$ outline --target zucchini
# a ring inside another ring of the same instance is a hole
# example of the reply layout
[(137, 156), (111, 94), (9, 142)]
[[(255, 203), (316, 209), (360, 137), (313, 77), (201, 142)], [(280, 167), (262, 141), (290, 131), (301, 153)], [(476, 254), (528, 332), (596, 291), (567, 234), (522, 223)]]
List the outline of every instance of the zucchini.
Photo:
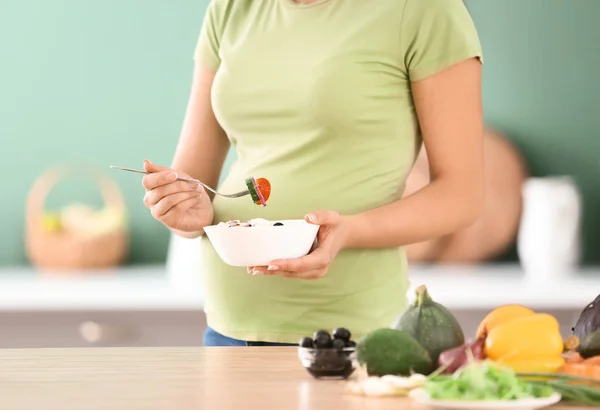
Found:
[(251, 197), (254, 203), (258, 205), (266, 206), (266, 203), (256, 183), (256, 181), (254, 177), (248, 177), (250, 178), (246, 178), (245, 183), (247, 187)]

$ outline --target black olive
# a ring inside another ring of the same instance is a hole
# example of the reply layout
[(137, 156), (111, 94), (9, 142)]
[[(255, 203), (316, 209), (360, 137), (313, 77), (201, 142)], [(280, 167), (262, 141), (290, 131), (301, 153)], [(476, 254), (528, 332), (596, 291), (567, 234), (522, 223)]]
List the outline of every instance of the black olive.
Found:
[(314, 347), (317, 349), (327, 349), (332, 347), (332, 339), (329, 337), (323, 335), (318, 338), (314, 340)]
[(356, 347), (356, 342), (352, 340), (349, 340), (346, 344), (347, 347), (352, 348)]
[(284, 224), (280, 222), (277, 222), (272, 225), (274, 226), (284, 226)]
[(313, 335), (313, 339), (317, 339), (320, 336), (326, 335), (327, 337), (331, 338), (331, 336), (328, 331), (324, 330), (317, 330)]
[(338, 350), (341, 350), (345, 348), (346, 347), (346, 343), (344, 340), (340, 339), (334, 339), (332, 345), (332, 347)]
[(313, 340), (309, 337), (304, 337), (300, 340), (299, 345), (300, 347), (307, 348), (313, 348)]
[(314, 343), (315, 348), (330, 348), (331, 346), (332, 341), (331, 336), (328, 331), (323, 330), (319, 330), (313, 335)]
[(345, 341), (349, 341), (351, 337), (351, 335), (350, 331), (344, 328), (338, 328), (333, 331), (333, 337), (336, 339), (341, 339)]

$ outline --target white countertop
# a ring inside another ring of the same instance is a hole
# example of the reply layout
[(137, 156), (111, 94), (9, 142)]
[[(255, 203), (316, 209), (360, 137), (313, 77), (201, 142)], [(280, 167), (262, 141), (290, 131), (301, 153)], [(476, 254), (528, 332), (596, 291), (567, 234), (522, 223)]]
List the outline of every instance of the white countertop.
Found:
[(121, 267), (114, 270), (87, 271), (83, 273), (72, 274), (60, 272), (46, 273), (36, 272), (33, 268), (23, 267), (8, 268), (0, 266), (0, 310), (178, 310), (202, 310), (203, 300), (202, 290), (197, 286), (187, 286), (170, 278), (164, 265), (141, 266)]
[(505, 304), (522, 304), (534, 309), (554, 309), (581, 310), (600, 294), (600, 267), (585, 268), (561, 278), (546, 278), (535, 281), (527, 278), (520, 266), (516, 264), (500, 264), (496, 265), (470, 266), (416, 266), (410, 268), (411, 290), (408, 297), (413, 300), (414, 288), (422, 284), (426, 285), (431, 296), (437, 301), (452, 309), (490, 309)]
[[(13, 310), (198, 310), (202, 308), (204, 298), (197, 272), (191, 272), (183, 275), (168, 275), (165, 265), (123, 267), (112, 271), (99, 271), (76, 275), (56, 274), (43, 274), (26, 267), (12, 268), (0, 266), (0, 310), (8, 311)], [(528, 281), (518, 265), (439, 266), (413, 266), (410, 271), (411, 283), (410, 300), (414, 297), (414, 288), (421, 284), (426, 284), (431, 295), (439, 302), (452, 309), (485, 310), (507, 303), (520, 303), (535, 309), (569, 309), (580, 310), (600, 293), (600, 268), (582, 269), (570, 278), (549, 280), (536, 283)]]

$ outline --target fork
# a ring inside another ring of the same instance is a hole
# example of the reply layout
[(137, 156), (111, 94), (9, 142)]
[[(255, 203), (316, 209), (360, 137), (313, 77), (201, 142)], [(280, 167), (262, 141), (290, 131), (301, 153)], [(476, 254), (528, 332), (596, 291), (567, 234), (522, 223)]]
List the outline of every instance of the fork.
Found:
[[(177, 180), (186, 182), (198, 184), (202, 186), (208, 190), (216, 195), (229, 198), (237, 198), (246, 196), (251, 194), (247, 189), (236, 193), (230, 194), (224, 194), (217, 191), (211, 187), (200, 181), (195, 179), (182, 178), (178, 177)], [(128, 168), (111, 165), (109, 167), (113, 169), (131, 172), (142, 174), (150, 174), (150, 172)]]

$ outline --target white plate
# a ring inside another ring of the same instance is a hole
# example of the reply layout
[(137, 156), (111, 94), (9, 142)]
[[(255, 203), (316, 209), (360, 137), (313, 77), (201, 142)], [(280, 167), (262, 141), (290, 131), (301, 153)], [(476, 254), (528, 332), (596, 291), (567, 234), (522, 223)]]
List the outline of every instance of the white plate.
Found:
[(430, 399), (427, 393), (423, 389), (413, 390), (410, 395), (412, 399), (421, 404), (436, 408), (462, 410), (535, 410), (550, 406), (560, 401), (562, 396), (558, 393), (553, 393), (550, 397), (546, 398), (497, 401), (472, 401), (444, 400)]

